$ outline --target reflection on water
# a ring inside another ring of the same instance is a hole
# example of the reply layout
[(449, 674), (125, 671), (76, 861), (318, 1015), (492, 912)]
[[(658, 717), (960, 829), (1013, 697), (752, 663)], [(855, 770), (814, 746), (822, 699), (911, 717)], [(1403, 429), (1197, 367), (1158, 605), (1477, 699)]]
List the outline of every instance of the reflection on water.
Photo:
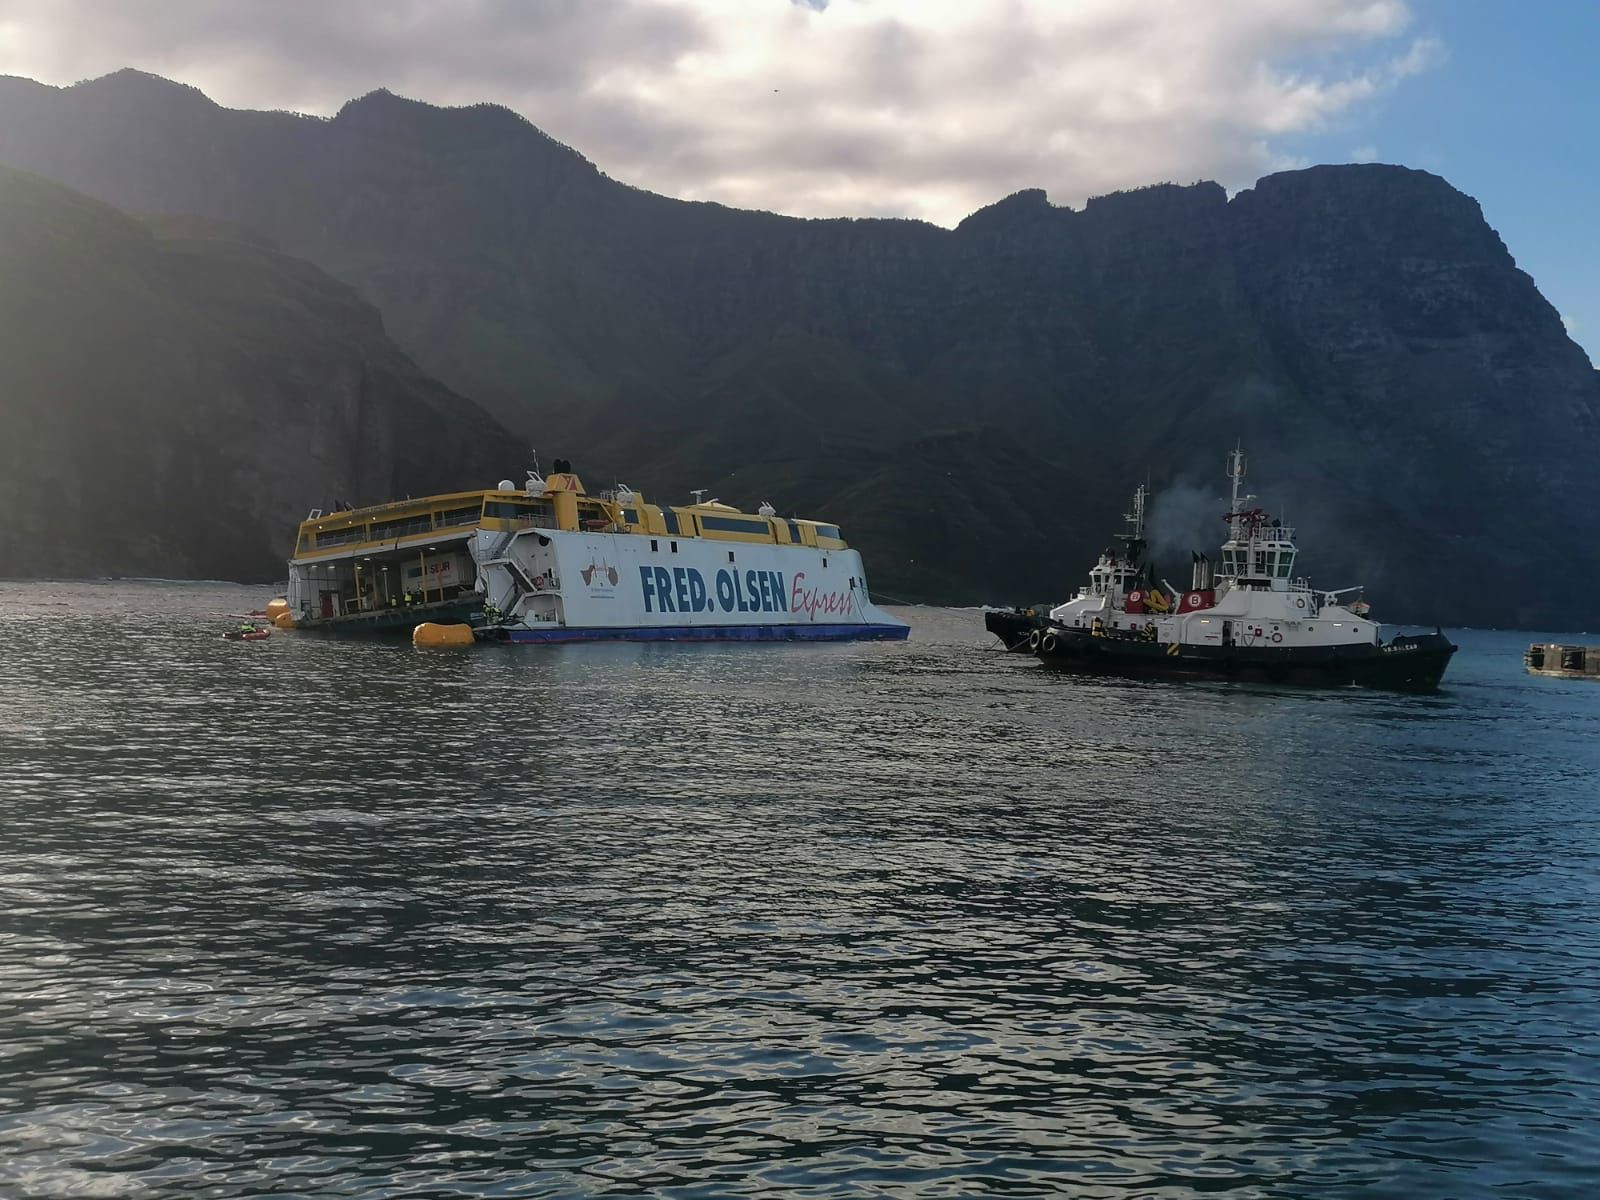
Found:
[(1600, 921), (1596, 870), (1600, 688), (1521, 675), (1522, 634), (1465, 634), (1445, 692), (1432, 697), (1077, 680), (989, 650), (977, 614), (915, 609), (912, 642), (850, 646), (583, 646), (442, 652), (281, 634), (260, 645), (221, 642), (222, 618), (265, 597), (224, 586), (0, 584), (0, 1192), (95, 1196), (1052, 1195), (1587, 1195), (1600, 1175)]

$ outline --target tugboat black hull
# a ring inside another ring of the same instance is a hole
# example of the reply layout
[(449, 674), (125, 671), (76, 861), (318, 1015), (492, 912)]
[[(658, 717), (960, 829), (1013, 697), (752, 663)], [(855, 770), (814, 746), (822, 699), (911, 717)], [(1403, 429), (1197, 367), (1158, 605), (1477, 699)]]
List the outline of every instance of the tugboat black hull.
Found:
[(1318, 687), (1360, 686), (1374, 689), (1423, 692), (1436, 690), (1457, 647), (1441, 634), (1399, 637), (1382, 646), (1369, 644), (1327, 647), (1236, 647), (1164, 644), (1135, 637), (1095, 635), (1085, 631), (1050, 627), (1040, 631), (1037, 641), (1030, 634), (1029, 645), (1043, 662), (1053, 667), (1095, 674), (1208, 679)]
[(1031, 633), (1044, 627), (1047, 621), (1037, 610), (1019, 608), (1006, 611), (990, 611), (985, 613), (985, 628), (999, 638), (1008, 652), (1026, 652), (1030, 650), (1029, 639)]

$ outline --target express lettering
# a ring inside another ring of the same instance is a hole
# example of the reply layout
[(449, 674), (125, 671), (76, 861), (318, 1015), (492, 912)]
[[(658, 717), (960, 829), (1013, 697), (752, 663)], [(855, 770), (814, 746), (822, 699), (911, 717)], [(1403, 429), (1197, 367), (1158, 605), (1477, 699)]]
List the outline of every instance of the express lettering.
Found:
[(807, 587), (805, 583), (805, 572), (796, 572), (787, 606), (793, 612), (806, 614), (807, 618), (815, 621), (817, 614), (831, 615), (844, 614), (850, 612), (853, 602), (852, 591), (848, 588), (835, 591), (825, 591), (818, 587)]

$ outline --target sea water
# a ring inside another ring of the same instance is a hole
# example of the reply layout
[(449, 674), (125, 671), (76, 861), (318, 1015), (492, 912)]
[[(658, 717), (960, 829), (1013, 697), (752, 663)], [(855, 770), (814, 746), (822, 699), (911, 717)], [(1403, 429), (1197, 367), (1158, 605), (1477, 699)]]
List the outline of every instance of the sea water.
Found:
[(795, 646), (620, 644), (443, 651), (280, 633), (258, 644), (218, 636), (269, 593), (220, 585), (0, 584), (0, 1193), (30, 1196), (952, 1196), (1587, 1196), (1600, 1186), (1600, 684), (1526, 677), (1519, 655), (1538, 633), (1453, 633), (1463, 647), (1437, 696), (1080, 679), (995, 651), (977, 613), (910, 608), (910, 642)]

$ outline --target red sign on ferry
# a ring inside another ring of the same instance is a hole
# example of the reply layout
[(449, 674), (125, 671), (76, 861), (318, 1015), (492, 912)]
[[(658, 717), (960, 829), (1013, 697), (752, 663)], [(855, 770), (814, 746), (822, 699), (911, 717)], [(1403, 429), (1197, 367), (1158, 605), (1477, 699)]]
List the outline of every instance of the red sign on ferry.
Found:
[(1178, 612), (1183, 613), (1201, 610), (1213, 607), (1215, 603), (1215, 589), (1203, 589), (1184, 592), (1180, 595)]

